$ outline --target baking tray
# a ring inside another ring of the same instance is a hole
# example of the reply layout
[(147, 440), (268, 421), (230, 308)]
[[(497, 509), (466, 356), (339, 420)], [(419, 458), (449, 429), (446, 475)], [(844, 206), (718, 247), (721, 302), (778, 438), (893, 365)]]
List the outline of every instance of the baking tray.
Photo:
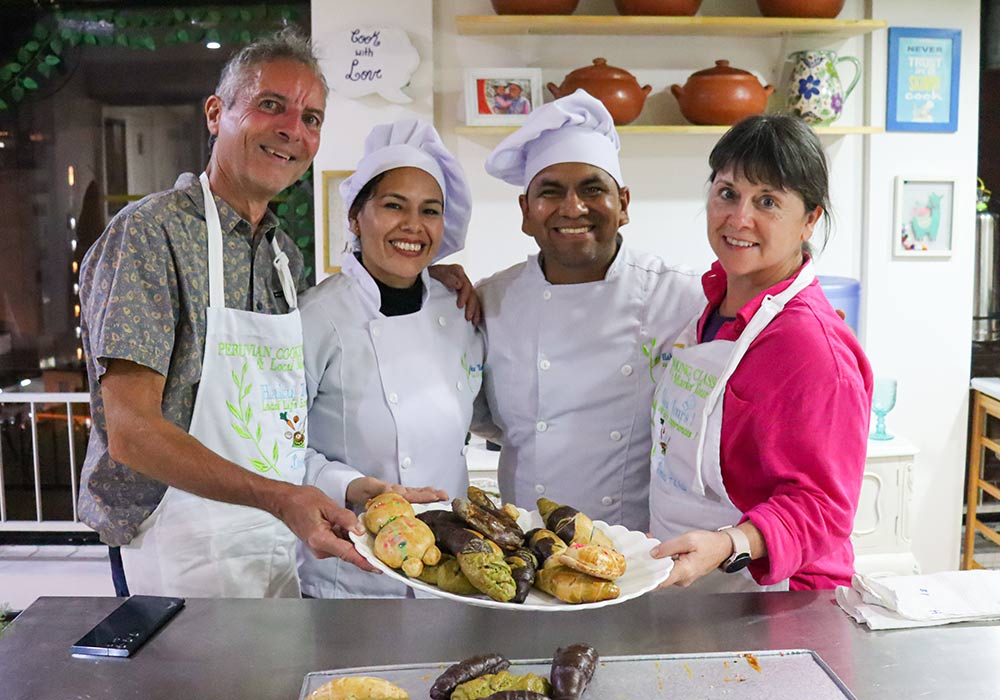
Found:
[[(716, 653), (602, 657), (583, 700), (698, 700), (713, 699), (752, 700), (858, 700), (816, 653), (809, 649)], [(429, 690), (434, 681), (451, 662), (353, 668), (310, 673), (305, 677), (300, 695), (302, 700), (322, 684), (339, 677), (358, 675), (378, 676), (394, 683), (408, 692), (412, 700), (423, 700), (429, 697)], [(534, 673), (548, 678), (551, 659), (512, 661), (511, 671), (517, 673)]]

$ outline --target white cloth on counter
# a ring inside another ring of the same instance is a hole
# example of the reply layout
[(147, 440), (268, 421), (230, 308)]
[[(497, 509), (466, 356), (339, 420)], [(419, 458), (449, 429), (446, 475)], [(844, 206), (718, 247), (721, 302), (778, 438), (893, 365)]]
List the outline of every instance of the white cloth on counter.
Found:
[(843, 586), (836, 588), (836, 599), (841, 608), (856, 620), (874, 630), (933, 626), (957, 622), (994, 620), (1000, 618), (1000, 571), (988, 570), (952, 571), (916, 576), (894, 576), (876, 577), (855, 573), (850, 588)]

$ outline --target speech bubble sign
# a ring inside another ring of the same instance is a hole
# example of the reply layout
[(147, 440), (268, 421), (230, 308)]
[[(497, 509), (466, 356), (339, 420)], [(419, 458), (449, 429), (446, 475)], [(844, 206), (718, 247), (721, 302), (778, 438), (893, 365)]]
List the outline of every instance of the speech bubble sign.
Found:
[(333, 66), (332, 73), (327, 76), (331, 89), (349, 98), (354, 98), (376, 93), (388, 101), (398, 104), (410, 103), (414, 100), (401, 90), (409, 83), (420, 62), (419, 54), (404, 30), (394, 28), (356, 26), (338, 32), (329, 39), (329, 63)]

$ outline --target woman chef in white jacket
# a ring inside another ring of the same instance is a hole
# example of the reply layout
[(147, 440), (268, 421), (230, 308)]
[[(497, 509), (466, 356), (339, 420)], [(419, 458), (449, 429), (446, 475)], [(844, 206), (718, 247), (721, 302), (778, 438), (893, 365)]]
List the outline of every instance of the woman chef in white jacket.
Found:
[[(463, 248), (470, 215), (470, 195), (464, 173), (431, 125), (413, 118), (375, 127), (366, 140), (364, 154), (354, 174), (339, 186), (357, 251), (344, 257), (341, 274), (329, 277), (302, 298), (301, 306), (308, 401), (309, 445), (305, 482), (319, 487), (338, 503), (361, 510), (368, 499), (387, 490), (398, 491), (411, 501), (434, 501), (465, 494), (469, 477), (463, 447), (482, 378), (483, 341), (456, 304), (454, 292), (428, 276), (427, 265)], [(307, 548), (299, 547), (299, 571), (303, 595), (315, 597), (403, 597), (409, 588), (386, 577), (369, 574), (335, 559), (317, 560)], [(289, 411), (290, 430), (298, 423)]]

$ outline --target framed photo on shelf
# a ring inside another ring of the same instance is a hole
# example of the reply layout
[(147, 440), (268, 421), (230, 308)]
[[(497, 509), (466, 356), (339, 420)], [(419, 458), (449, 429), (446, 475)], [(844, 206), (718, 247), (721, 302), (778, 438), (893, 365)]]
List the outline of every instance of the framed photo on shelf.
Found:
[(956, 132), (957, 127), (961, 46), (961, 34), (960, 30), (889, 27), (889, 38), (886, 131)]
[(481, 68), (466, 70), (464, 83), (466, 115), (466, 124), (472, 126), (503, 125), (517, 125), (523, 123), (530, 112), (542, 104), (542, 79), (541, 68)]
[(342, 200), (339, 193), (339, 185), (355, 171), (349, 170), (324, 170), (322, 174), (324, 247), (323, 262), (323, 271), (328, 274), (340, 273), (342, 256), (348, 247), (346, 221), (347, 213), (344, 209)]
[(898, 257), (930, 257), (935, 258), (950, 257), (952, 250), (952, 240), (954, 229), (954, 205), (956, 182), (955, 178), (897, 176), (895, 183), (893, 240), (893, 254)]

